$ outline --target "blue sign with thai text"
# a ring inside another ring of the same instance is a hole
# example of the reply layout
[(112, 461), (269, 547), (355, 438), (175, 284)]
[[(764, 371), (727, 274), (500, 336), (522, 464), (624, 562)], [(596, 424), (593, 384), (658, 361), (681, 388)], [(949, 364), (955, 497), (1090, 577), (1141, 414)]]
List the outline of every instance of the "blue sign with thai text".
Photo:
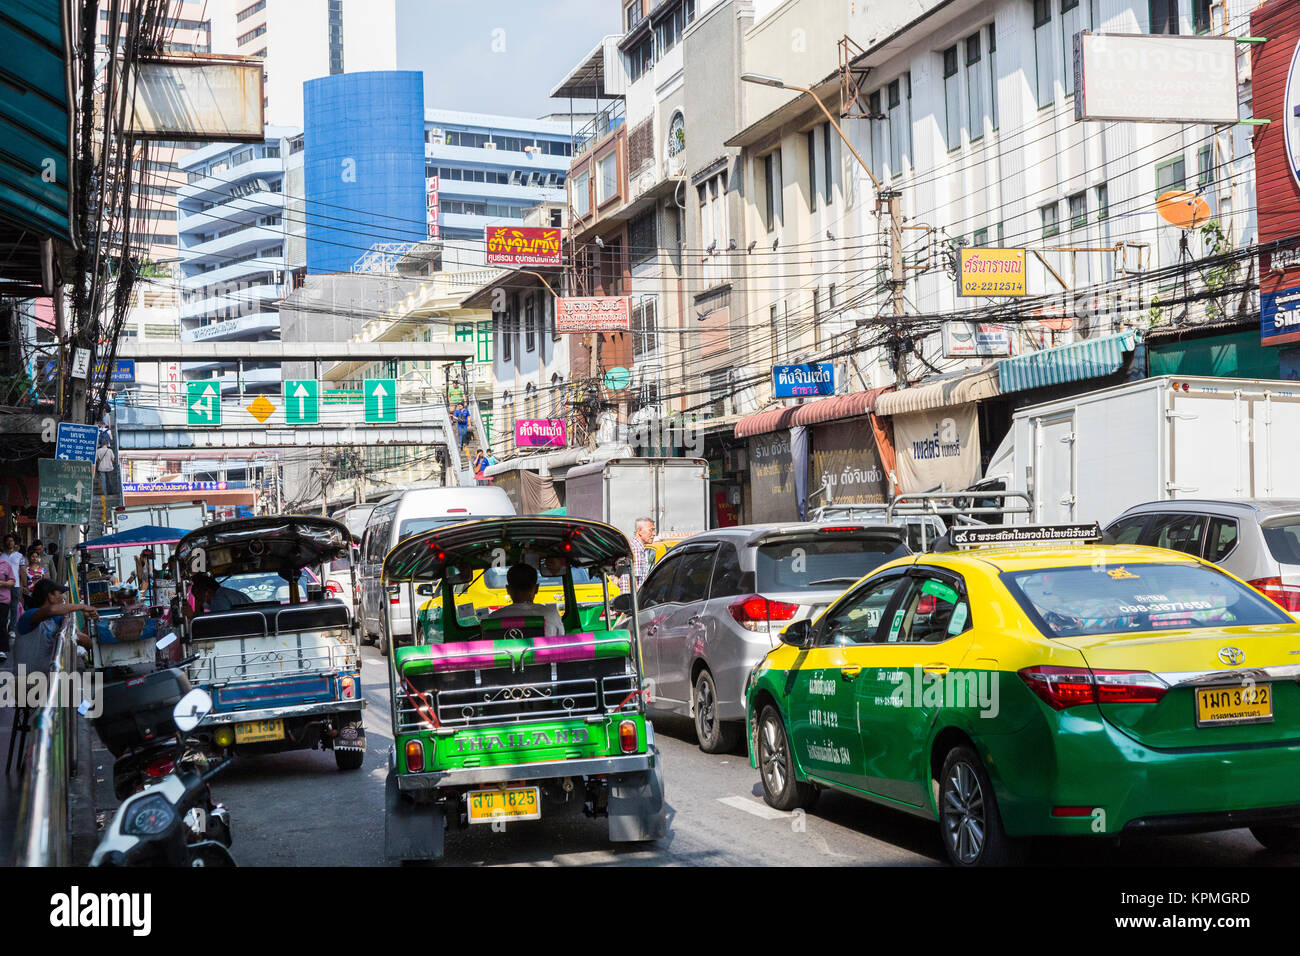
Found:
[(834, 366), (830, 363), (809, 363), (794, 365), (779, 365), (773, 367), (774, 395), (779, 398), (833, 395), (835, 391), (834, 376)]
[(58, 424), (55, 460), (95, 461), (99, 435), (98, 426), (62, 422)]
[(1272, 292), (1262, 293), (1260, 297), (1261, 313), (1261, 341), (1263, 345), (1277, 345), (1292, 342), (1300, 341), (1300, 287), (1291, 287)]

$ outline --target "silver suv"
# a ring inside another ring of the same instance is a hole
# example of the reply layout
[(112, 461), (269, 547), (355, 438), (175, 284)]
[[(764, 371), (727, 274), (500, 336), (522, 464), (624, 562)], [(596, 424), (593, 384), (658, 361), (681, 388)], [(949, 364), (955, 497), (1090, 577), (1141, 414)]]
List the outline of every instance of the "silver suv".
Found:
[(1205, 500), (1182, 499), (1144, 503), (1129, 508), (1105, 529), (1119, 543), (1137, 544), (1183, 551), (1206, 559), (1254, 586), (1293, 614), (1300, 612), (1300, 499), (1261, 499)]
[(753, 525), (723, 528), (696, 534), (666, 553), (651, 571), (639, 591), (639, 621), (646, 677), (651, 681), (650, 708), (694, 718), (701, 750), (710, 753), (731, 750), (743, 735), (745, 680), (754, 664), (779, 641), (779, 632), (793, 621), (815, 617), (850, 586), (884, 562), (909, 553), (905, 527), (837, 522)]

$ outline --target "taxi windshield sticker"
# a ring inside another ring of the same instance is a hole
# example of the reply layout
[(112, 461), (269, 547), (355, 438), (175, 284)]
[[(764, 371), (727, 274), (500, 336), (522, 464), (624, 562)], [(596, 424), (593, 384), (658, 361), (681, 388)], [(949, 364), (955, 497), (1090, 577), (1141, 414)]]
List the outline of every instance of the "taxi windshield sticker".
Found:
[(1107, 570), (1107, 574), (1113, 579), (1117, 580), (1126, 579), (1137, 579), (1139, 576), (1128, 571), (1123, 567), (1116, 568)]
[(926, 580), (923, 584), (921, 590), (923, 594), (933, 596), (951, 604), (955, 604), (959, 601), (959, 596), (956, 590), (948, 585), (942, 582), (934, 580)]
[(903, 623), (904, 615), (904, 610), (900, 608), (896, 613), (893, 619), (888, 639), (889, 642), (896, 642)]
[(953, 611), (947, 631), (949, 635), (957, 635), (964, 629), (968, 614), (968, 609), (967, 605), (964, 601), (956, 607)]

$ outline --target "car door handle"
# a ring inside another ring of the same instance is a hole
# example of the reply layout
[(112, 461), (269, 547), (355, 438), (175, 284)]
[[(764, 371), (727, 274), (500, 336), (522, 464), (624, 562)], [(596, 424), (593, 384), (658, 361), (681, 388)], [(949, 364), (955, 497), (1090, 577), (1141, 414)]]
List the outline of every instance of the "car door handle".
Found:
[(946, 663), (940, 662), (936, 662), (923, 665), (922, 669), (923, 673), (943, 675), (947, 674), (950, 669)]
[(703, 619), (700, 615), (696, 615), (688, 619), (687, 623), (692, 625), (700, 623)]
[(861, 666), (845, 666), (840, 669), (842, 679), (849, 681), (855, 680), (862, 670)]

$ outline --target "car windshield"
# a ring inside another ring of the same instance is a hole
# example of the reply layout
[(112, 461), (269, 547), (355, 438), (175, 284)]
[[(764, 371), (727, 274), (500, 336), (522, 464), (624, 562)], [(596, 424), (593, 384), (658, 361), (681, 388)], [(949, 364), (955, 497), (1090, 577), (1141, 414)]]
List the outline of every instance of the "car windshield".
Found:
[[(483, 572), (483, 585), (489, 589), (504, 590), (507, 582), (508, 569), (488, 568)], [(572, 568), (574, 586), (591, 585), (600, 585), (601, 581), (598, 576), (593, 576), (584, 568)], [(563, 588), (563, 576), (549, 577), (541, 576), (537, 585), (541, 588)]]
[(909, 553), (907, 547), (882, 536), (860, 537), (831, 537), (820, 532), (816, 537), (786, 539), (759, 546), (755, 558), (756, 584), (759, 592), (836, 588), (842, 589), (884, 563)]
[[(290, 590), (289, 583), (277, 573), (259, 573), (253, 573), (233, 575), (221, 580), (221, 585), (243, 593), (252, 603), (277, 602), (288, 602), (290, 598)], [(316, 577), (310, 571), (304, 570), (299, 577), (300, 600), (306, 600), (307, 584), (315, 583)]]
[(1261, 526), (1266, 544), (1273, 558), (1281, 564), (1300, 564), (1300, 515), (1267, 521), (1269, 522)]
[(1005, 572), (1002, 577), (1012, 594), (1045, 634), (1052, 637), (1070, 637), (1114, 633), (1137, 633), (1174, 629), (1295, 623), (1293, 619), (1254, 590), (1211, 568), (1189, 564), (1144, 564), (1102, 565)]

